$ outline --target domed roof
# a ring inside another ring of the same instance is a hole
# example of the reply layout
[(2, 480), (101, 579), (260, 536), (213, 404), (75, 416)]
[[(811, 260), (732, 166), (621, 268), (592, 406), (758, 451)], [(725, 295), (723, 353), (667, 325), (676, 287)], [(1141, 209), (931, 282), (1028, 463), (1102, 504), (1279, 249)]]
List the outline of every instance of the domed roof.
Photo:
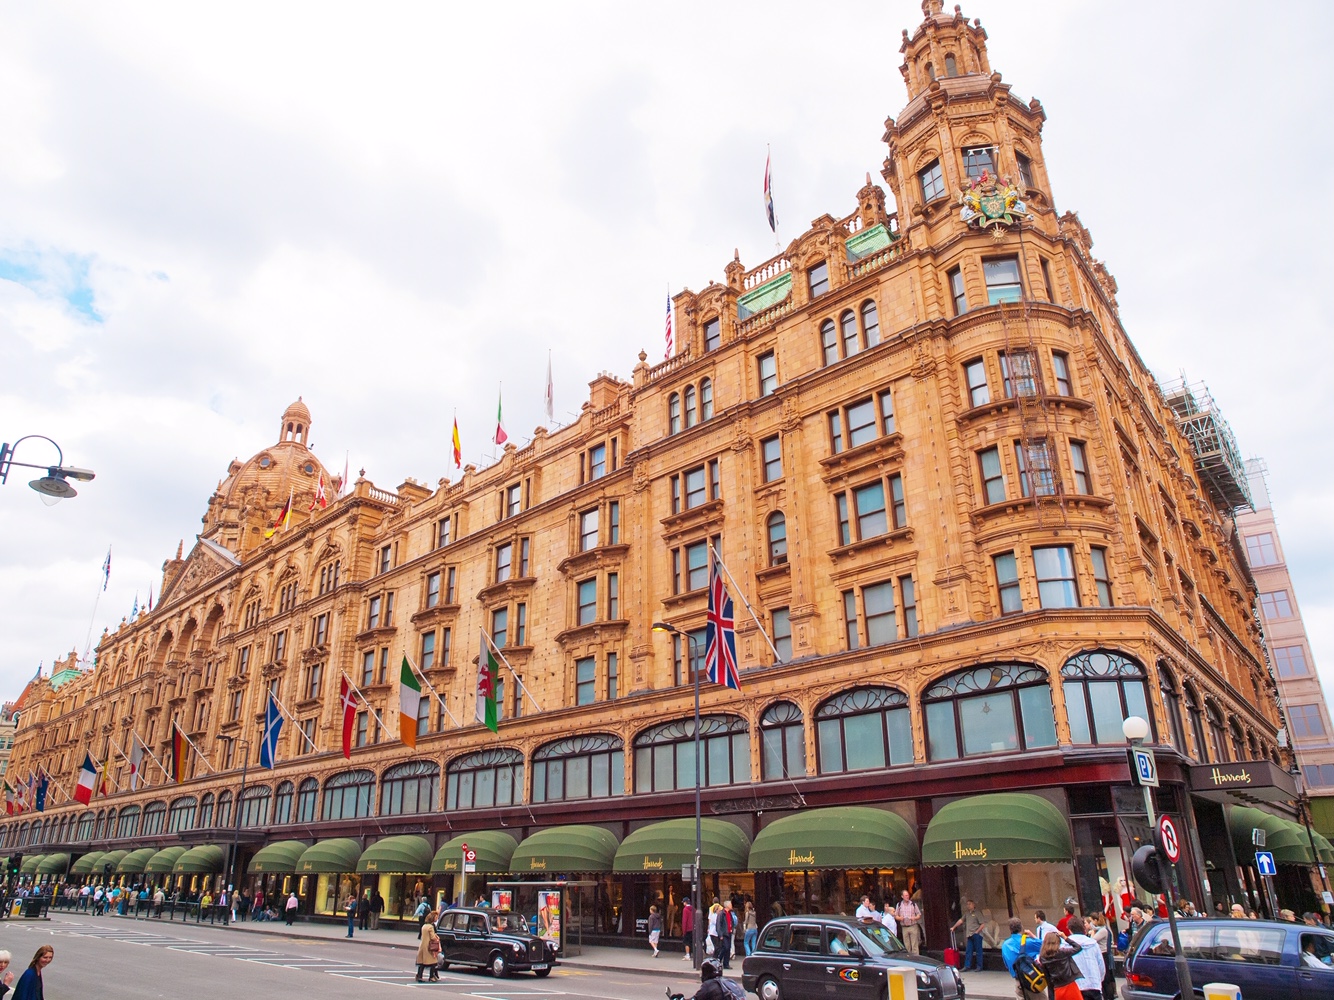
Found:
[(308, 426), (311, 419), (310, 411), (299, 396), (297, 401), (289, 405), (283, 414), (282, 419), (284, 426), (289, 422), (298, 422), (304, 425)]

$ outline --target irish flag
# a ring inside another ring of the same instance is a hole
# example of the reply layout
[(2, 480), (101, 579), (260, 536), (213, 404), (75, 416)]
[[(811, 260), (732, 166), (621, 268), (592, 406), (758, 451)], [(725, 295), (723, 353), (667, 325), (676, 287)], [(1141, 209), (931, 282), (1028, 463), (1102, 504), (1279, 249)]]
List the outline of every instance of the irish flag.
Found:
[(74, 792), (74, 800), (86, 805), (91, 802), (98, 774), (98, 770), (89, 753), (86, 753), (85, 758), (80, 770), (78, 779)]
[(498, 732), (498, 717), (496, 693), (498, 683), (499, 667), (485, 630), (481, 634), (481, 651), (479, 657), (476, 705), (476, 720), (482, 723), (493, 732)]
[(406, 656), (402, 660), (400, 682), (400, 739), (407, 747), (416, 748), (418, 714), (422, 697), (420, 684)]

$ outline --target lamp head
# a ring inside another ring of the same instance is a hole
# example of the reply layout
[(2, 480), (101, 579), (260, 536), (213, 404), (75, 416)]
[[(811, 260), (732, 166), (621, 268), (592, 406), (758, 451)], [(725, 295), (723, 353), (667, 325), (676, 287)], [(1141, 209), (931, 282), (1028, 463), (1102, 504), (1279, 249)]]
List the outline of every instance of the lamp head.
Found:
[(77, 496), (77, 491), (65, 480), (65, 471), (58, 467), (50, 467), (47, 476), (29, 482), (29, 487), (41, 494), (43, 501), (49, 505), (53, 505), (63, 499)]
[(1122, 730), (1127, 740), (1131, 742), (1141, 742), (1149, 735), (1149, 724), (1146, 720), (1137, 716), (1131, 716), (1123, 721)]
[(651, 625), (651, 630), (655, 632), (663, 632), (677, 635), (681, 634), (680, 630), (675, 626), (669, 623), (660, 622), (656, 622)]

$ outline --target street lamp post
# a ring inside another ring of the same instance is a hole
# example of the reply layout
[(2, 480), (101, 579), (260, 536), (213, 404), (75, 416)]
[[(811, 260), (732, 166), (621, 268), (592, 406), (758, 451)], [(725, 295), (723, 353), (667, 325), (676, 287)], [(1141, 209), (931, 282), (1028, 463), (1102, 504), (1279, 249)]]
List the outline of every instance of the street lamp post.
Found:
[(233, 841), (230, 849), (227, 869), (229, 900), (231, 906), (235, 907), (236, 877), (236, 865), (239, 847), (239, 833), (241, 822), (241, 812), (246, 783), (250, 742), (245, 739), (219, 733), (216, 739), (232, 744), (239, 744), (243, 750), (243, 761), (241, 783), (234, 805), (234, 820)]
[(700, 722), (700, 684), (697, 663), (697, 640), (691, 635), (668, 623), (657, 622), (651, 626), (654, 632), (665, 632), (685, 639), (688, 643), (694, 694), (694, 798), (695, 842), (692, 897), (693, 919), (692, 944), (692, 964), (697, 970), (701, 963), (701, 932), (703, 928), (701, 859), (702, 855)]
[[(1156, 861), (1161, 881), (1167, 900), (1169, 929), (1174, 951), (1174, 963), (1180, 995), (1193, 996), (1193, 987), (1187, 960), (1182, 950), (1175, 914), (1175, 901), (1168, 866), (1164, 861), (1160, 849)], [(1148, 721), (1135, 715), (1123, 720), (1122, 732), (1133, 749), (1143, 745), (1150, 732)], [(1157, 841), (1157, 825), (1152, 798), (1152, 788), (1146, 784), (1141, 784), (1151, 837)]]
[[(71, 478), (86, 482), (96, 477), (92, 470), (63, 465), (63, 450), (54, 440), (43, 435), (33, 434), (18, 438), (13, 445), (6, 443), (0, 444), (0, 484), (5, 484), (9, 473), (14, 466), (47, 470), (46, 476), (29, 482), (30, 487), (42, 495), (43, 502), (50, 506), (63, 499), (77, 496), (77, 492), (67, 481)], [(14, 461), (14, 453), (19, 444), (28, 439), (45, 440), (57, 449), (57, 461), (56, 465), (39, 465)]]

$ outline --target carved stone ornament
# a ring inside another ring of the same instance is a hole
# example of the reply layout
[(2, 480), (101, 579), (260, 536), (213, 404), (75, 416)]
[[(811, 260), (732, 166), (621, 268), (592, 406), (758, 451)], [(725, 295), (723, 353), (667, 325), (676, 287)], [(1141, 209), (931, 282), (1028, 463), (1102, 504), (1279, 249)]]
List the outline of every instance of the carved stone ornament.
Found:
[(650, 483), (648, 466), (648, 462), (640, 461), (634, 464), (632, 476), (632, 487), (635, 492), (642, 492), (648, 488)]
[(1007, 177), (996, 178), (985, 169), (979, 176), (973, 179), (969, 186), (961, 189), (958, 202), (960, 206), (960, 218), (965, 224), (983, 229), (991, 228), (993, 237), (1000, 239), (1004, 234), (1004, 229), (1017, 224), (1027, 213), (1027, 208), (1021, 199), (1019, 190)]

